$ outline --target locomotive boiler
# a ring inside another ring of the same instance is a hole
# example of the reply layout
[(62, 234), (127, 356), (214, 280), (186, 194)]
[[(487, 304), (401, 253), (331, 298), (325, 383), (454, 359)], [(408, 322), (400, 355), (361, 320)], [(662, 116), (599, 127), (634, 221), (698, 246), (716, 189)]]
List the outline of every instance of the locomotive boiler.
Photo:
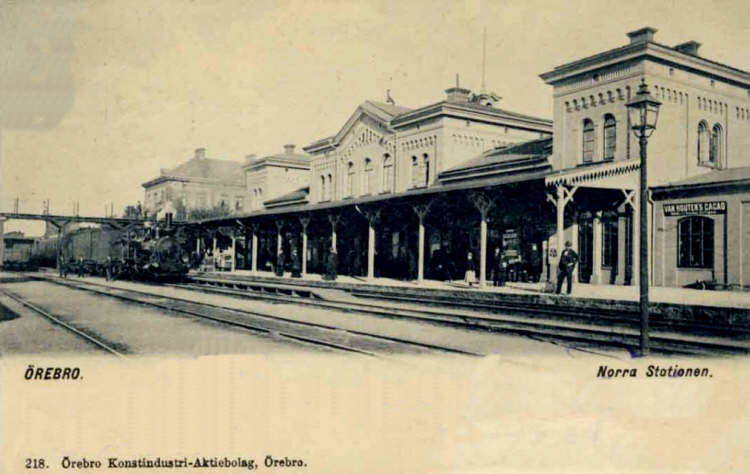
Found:
[(39, 245), (37, 254), (31, 257), (40, 263), (58, 267), (61, 275), (74, 274), (86, 274), (106, 276), (115, 279), (129, 279), (149, 281), (172, 281), (181, 280), (188, 272), (189, 254), (183, 250), (181, 235), (176, 229), (143, 228), (134, 230), (120, 230), (96, 228), (86, 228), (76, 230), (64, 236), (45, 240)]

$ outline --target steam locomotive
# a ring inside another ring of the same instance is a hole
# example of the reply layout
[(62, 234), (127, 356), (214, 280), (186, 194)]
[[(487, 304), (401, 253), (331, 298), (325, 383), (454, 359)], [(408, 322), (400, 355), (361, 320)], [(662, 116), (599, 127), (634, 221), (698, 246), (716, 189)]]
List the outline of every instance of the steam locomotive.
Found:
[(51, 266), (57, 266), (62, 276), (69, 274), (105, 276), (112, 279), (129, 279), (147, 281), (180, 281), (189, 271), (189, 253), (183, 250), (184, 239), (179, 230), (172, 229), (145, 228), (134, 230), (116, 230), (97, 228), (84, 228), (68, 233), (61, 239), (57, 237), (41, 241), (31, 259), (36, 264)]

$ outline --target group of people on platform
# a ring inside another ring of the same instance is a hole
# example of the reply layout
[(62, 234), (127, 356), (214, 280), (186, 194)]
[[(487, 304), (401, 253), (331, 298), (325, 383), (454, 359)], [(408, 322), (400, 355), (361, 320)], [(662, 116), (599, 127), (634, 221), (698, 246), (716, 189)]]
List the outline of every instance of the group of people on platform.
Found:
[[(541, 281), (541, 255), (534, 247), (529, 257), (530, 261), (524, 264), (516, 254), (496, 246), (489, 259), (487, 268), (489, 279), (494, 287), (502, 287), (509, 281)], [(573, 273), (578, 261), (578, 257), (570, 242), (565, 242), (565, 248), (561, 253), (558, 267), (555, 293), (561, 293), (563, 283), (567, 282), (566, 293), (571, 294)], [(458, 274), (454, 260), (444, 249), (438, 248), (432, 254), (429, 271), (432, 277), (444, 281), (454, 281)], [(276, 276), (283, 276), (285, 272), (290, 270), (292, 278), (300, 278), (302, 269), (301, 254), (295, 247), (291, 247), (289, 261), (283, 251), (278, 252), (275, 262), (267, 261), (268, 266)], [(472, 251), (468, 250), (466, 254), (464, 277), (463, 282), (469, 286), (478, 285), (478, 264)], [(327, 253), (324, 264), (323, 280), (337, 280), (339, 266), (338, 252), (334, 249)], [(408, 265), (408, 278), (413, 279), (417, 277), (416, 262), (408, 248), (399, 253), (406, 260), (401, 262)], [(197, 264), (204, 260), (203, 256), (211, 258), (212, 254), (209, 250), (204, 256), (195, 255), (194, 262)]]

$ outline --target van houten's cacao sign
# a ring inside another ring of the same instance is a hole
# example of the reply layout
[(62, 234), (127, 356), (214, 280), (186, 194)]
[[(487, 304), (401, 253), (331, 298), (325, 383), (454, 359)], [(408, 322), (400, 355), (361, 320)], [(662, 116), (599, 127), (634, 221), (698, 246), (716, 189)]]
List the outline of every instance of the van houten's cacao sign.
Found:
[(709, 215), (726, 214), (727, 205), (726, 201), (697, 201), (699, 202), (672, 203), (664, 204), (663, 208), (665, 216), (671, 217), (674, 216), (699, 215)]

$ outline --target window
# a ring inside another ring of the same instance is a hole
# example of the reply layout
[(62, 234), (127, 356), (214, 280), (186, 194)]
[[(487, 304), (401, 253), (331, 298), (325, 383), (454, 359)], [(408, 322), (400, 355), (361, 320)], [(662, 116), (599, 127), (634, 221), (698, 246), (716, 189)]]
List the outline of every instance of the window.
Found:
[(595, 136), (595, 132), (594, 125), (593, 121), (589, 119), (585, 119), (583, 123), (583, 163), (591, 163), (593, 160), (594, 152)]
[(347, 183), (346, 188), (346, 196), (353, 196), (354, 177), (355, 177), (354, 165), (353, 162), (349, 162), (348, 165)]
[(618, 240), (618, 230), (617, 221), (613, 219), (602, 220), (602, 267), (615, 267), (617, 262)]
[(320, 178), (321, 183), (320, 186), (320, 195), (319, 200), (321, 201), (325, 201), (326, 199), (326, 180), (324, 175), (321, 175)]
[(714, 246), (714, 221), (708, 217), (696, 216), (690, 216), (680, 219), (678, 223), (679, 232), (678, 237), (678, 267), (689, 268), (713, 268)]
[(708, 128), (706, 122), (700, 122), (698, 126), (697, 156), (699, 164), (707, 162), (708, 157), (708, 149), (709, 145)]
[(711, 165), (719, 167), (721, 156), (721, 148), (722, 130), (720, 124), (715, 124), (712, 129), (712, 132), (710, 138), (709, 153), (708, 160)]
[(423, 180), (423, 186), (427, 187), (429, 185), (430, 175), (430, 165), (429, 158), (428, 154), (424, 154), (423, 157), (423, 173), (424, 171)]
[(326, 200), (330, 200), (333, 199), (334, 195), (334, 190), (333, 186), (332, 175), (328, 174), (327, 178), (326, 195)]
[(369, 158), (365, 158), (364, 174), (363, 193), (370, 194), (374, 194), (374, 188), (373, 190), (374, 182), (373, 176), (374, 174), (374, 169), (372, 165), (372, 160)]
[(382, 188), (382, 192), (393, 192), (393, 173), (394, 169), (393, 165), (393, 161), (389, 154), (384, 154), (383, 159), (383, 169)]
[(418, 160), (416, 156), (412, 156), (411, 173), (411, 187), (417, 187), (418, 185), (418, 169), (419, 165)]
[(604, 123), (604, 160), (613, 160), (615, 156), (616, 146), (616, 122), (614, 117), (609, 114), (605, 116)]

